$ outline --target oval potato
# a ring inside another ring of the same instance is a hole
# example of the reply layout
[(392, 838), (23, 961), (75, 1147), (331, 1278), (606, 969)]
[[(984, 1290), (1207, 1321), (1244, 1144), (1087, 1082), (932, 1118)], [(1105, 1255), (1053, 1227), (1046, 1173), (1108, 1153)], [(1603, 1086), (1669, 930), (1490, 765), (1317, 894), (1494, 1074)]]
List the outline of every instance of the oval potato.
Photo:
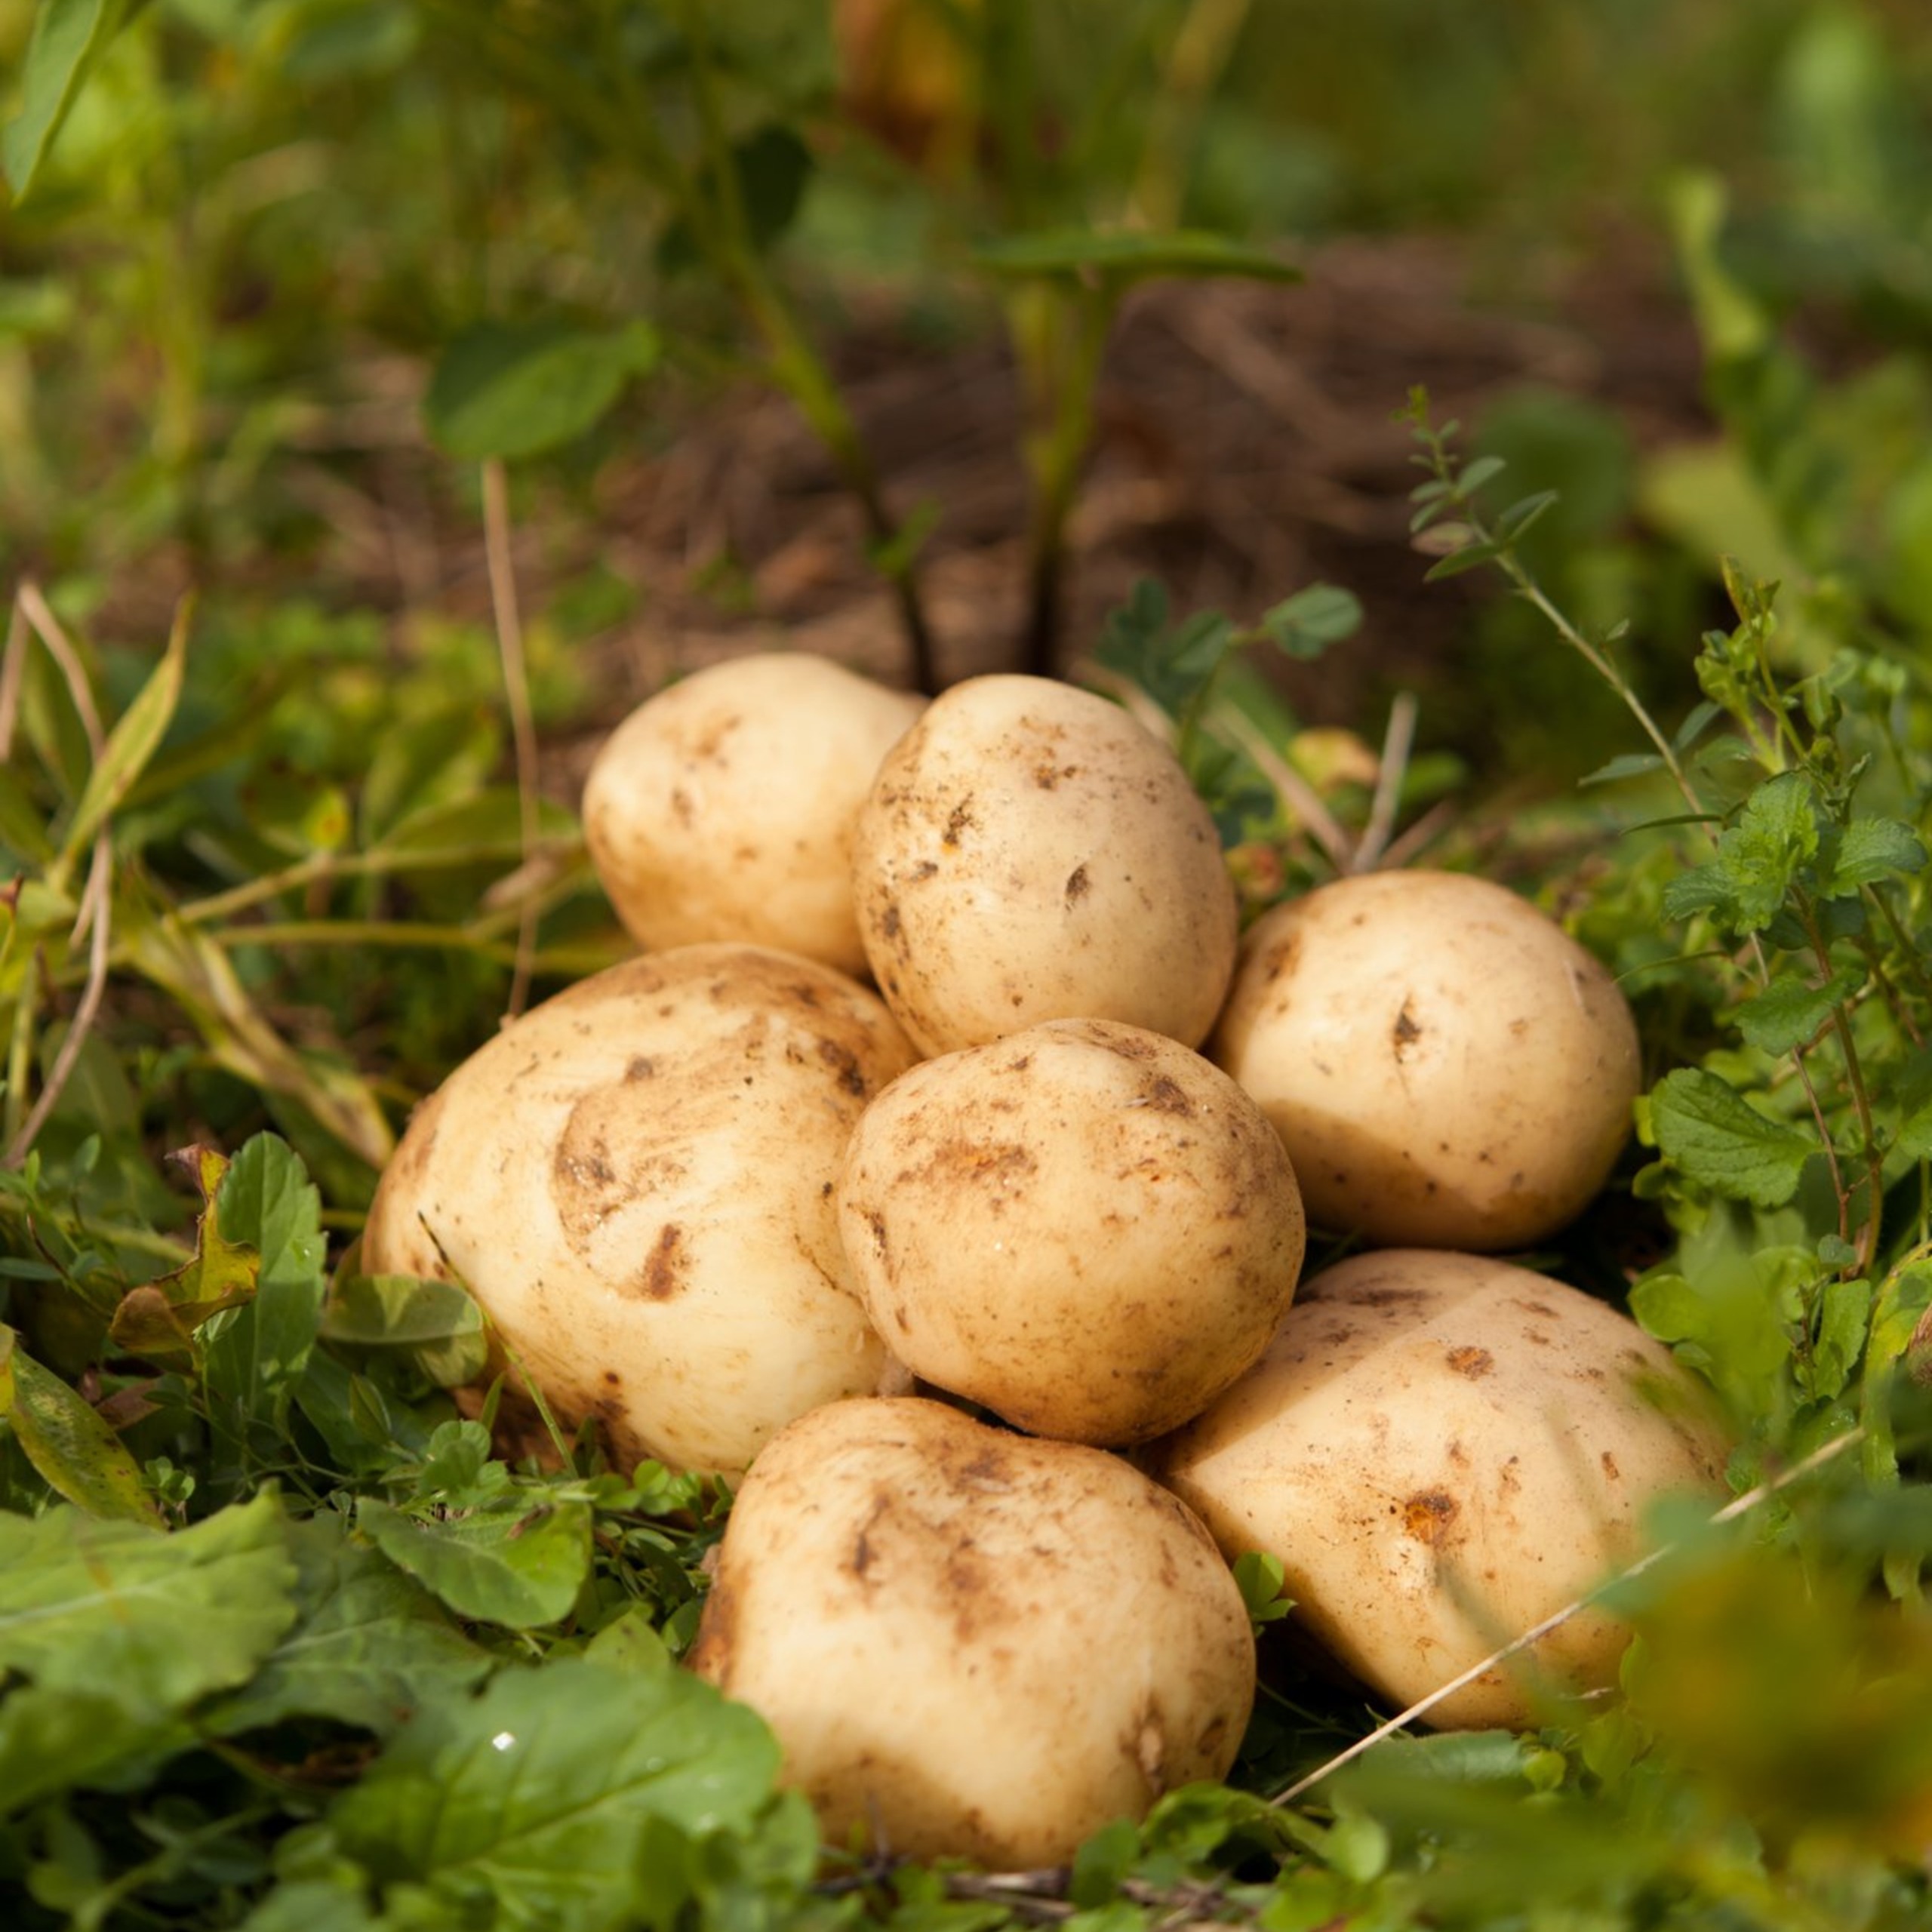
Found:
[(921, 1052), (930, 1056), (978, 1044), (1050, 1019), (1080, 1017), (1120, 1020), (1197, 1045), (1210, 1029), (1233, 969), (1238, 913), (1213, 822), (1169, 749), (1114, 703), (1054, 680), (1003, 674), (967, 680), (943, 693), (885, 759), (859, 819), (853, 875), (866, 955), (887, 1001)]
[(1175, 1499), (1119, 1458), (1077, 1445), (1023, 1439), (923, 1398), (841, 1401), (800, 1419), (768, 1444), (736, 1497), (691, 1663), (697, 1673), (763, 1715), (783, 1747), (786, 1780), (810, 1798), (826, 1841), (919, 1860), (958, 1855), (1002, 1869), (1059, 1864), (1109, 1820), (1142, 1817), (1161, 1794), (1192, 1780), (1224, 1777), (1239, 1746), (1254, 1694), (1254, 1645), (1240, 1592), (1201, 1525)]
[[(1206, 1521), (1226, 1555), (1265, 1550), (1281, 1560), (1298, 1620), (1365, 1682), (1403, 1708), (1443, 1686), (1635, 1558), (1644, 1510), (1665, 1491), (1704, 1492), (1718, 1500), (1727, 1447), (1700, 1393), (1666, 1349), (1607, 1305), (1559, 1282), (1487, 1257), (1392, 1249), (1352, 1257), (1306, 1281), (1262, 1361), (1195, 1422), (1152, 1451), (1151, 1467)], [(1612, 1684), (1629, 1629), (1602, 1609), (1567, 1620), (1531, 1652), (1532, 1675), (1589, 1689)], [(1428, 1715), (1438, 1726), (1527, 1725), (1541, 1719), (1523, 1666), (1495, 1666)]]
[(869, 1106), (854, 1134), (838, 1186), (840, 1230), (872, 1320), (897, 1355), (918, 1375), (1036, 1434), (1091, 1444), (1124, 1446), (1166, 1432), (1198, 1412), (1259, 1356), (1293, 1296), (1303, 1257), (1305, 1228), (1292, 1168), (1267, 1119), (1233, 1082), (1197, 1054), (1161, 1034), (1109, 1021), (1059, 1020), (915, 1066)]
[(1341, 879), (1270, 910), (1252, 927), (1208, 1053), (1260, 1103), (1289, 1149), (1312, 1223), (1375, 1243), (1496, 1251), (1534, 1245), (1573, 1220), (1603, 1185), (1629, 1136), (1642, 1075), (1635, 1026), (1624, 998), (1605, 969), (1540, 911), (1506, 888), (1467, 875), (1401, 870)]
[(567, 1418), (600, 1417), (620, 1468), (648, 1457), (679, 1468), (733, 1473), (783, 1424), (816, 1404), (904, 1382), (865, 1315), (839, 1243), (831, 1195), (848, 1136), (866, 1101), (912, 1061), (911, 1049), (875, 996), (827, 967), (768, 949), (721, 944), (674, 949), (609, 968), (537, 1008), (485, 1044), (417, 1112), (379, 1186), (363, 1239), (368, 1270), (460, 1281), (474, 1294), (537, 1386)]
[(647, 950), (725, 940), (777, 946), (859, 975), (866, 970), (851, 892), (852, 843), (856, 817), (882, 758), (923, 709), (923, 699), (882, 687), (820, 657), (779, 652), (749, 655), (710, 666), (665, 688), (632, 712), (601, 748), (586, 780), (582, 811), (586, 844), (607, 894), (630, 934)]

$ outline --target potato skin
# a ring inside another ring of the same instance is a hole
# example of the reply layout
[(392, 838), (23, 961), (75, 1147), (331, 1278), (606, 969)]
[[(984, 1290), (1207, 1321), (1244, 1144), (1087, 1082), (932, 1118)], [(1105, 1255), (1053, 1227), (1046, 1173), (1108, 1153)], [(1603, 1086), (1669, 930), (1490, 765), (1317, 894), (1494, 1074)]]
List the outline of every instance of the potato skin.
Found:
[(1266, 1116), (1224, 1074), (1167, 1036), (1111, 1021), (1052, 1021), (989, 1044), (924, 1062), (892, 1084), (865, 1112), (854, 1135), (837, 1189), (841, 1235), (875, 1327), (913, 1372), (1035, 1434), (1100, 1445), (1127, 1445), (1165, 1432), (1197, 1413), (1258, 1357), (1292, 1297), (1303, 1255), (1305, 1226), (1292, 1168)]
[(967, 680), (943, 693), (884, 760), (858, 822), (853, 880), (867, 958), (887, 1001), (921, 1052), (930, 1056), (978, 1044), (1049, 1019), (1080, 1016), (1119, 1020), (1197, 1045), (1211, 1027), (1233, 969), (1238, 914), (1212, 820), (1168, 749), (1115, 704), (1054, 680), (1001, 674)]
[(697, 1673), (763, 1715), (783, 1746), (786, 1779), (811, 1799), (829, 1843), (863, 1840), (914, 1860), (961, 1855), (998, 1869), (1065, 1863), (1086, 1837), (1116, 1817), (1140, 1817), (1161, 1794), (1191, 1780), (1224, 1777), (1238, 1749), (1254, 1695), (1254, 1645), (1239, 1592), (1204, 1530), (1178, 1501), (1118, 1458), (1079, 1446), (1028, 1440), (975, 1422), (941, 1404), (912, 1398), (841, 1401), (801, 1417), (768, 1444), (736, 1497), (691, 1663)]
[(888, 689), (820, 657), (783, 653), (752, 654), (709, 666), (659, 692), (631, 713), (602, 746), (586, 780), (583, 814), (586, 843), (608, 897), (632, 936), (647, 950), (725, 940), (771, 946), (814, 958), (856, 977), (866, 971), (851, 888), (855, 819), (882, 757), (924, 709), (922, 698)]
[(1398, 871), (1340, 880), (1271, 910), (1252, 927), (1208, 1052), (1263, 1108), (1290, 1150), (1312, 1223), (1375, 1243), (1494, 1251), (1534, 1245), (1573, 1220), (1603, 1185), (1628, 1137), (1642, 1075), (1636, 1030), (1626, 1000), (1604, 968), (1544, 915), (1506, 888), (1464, 874)]
[[(1149, 1466), (1206, 1520), (1225, 1553), (1266, 1550), (1281, 1559), (1298, 1620), (1366, 1682), (1403, 1707), (1443, 1685), (1635, 1558), (1643, 1512), (1665, 1491), (1705, 1491), (1718, 1501), (1727, 1444), (1702, 1395), (1666, 1349), (1616, 1309), (1563, 1284), (1494, 1259), (1444, 1252), (1392, 1250), (1352, 1257), (1308, 1281), (1262, 1361), (1203, 1416), (1150, 1453)], [(1604, 1611), (1574, 1617), (1534, 1649), (1530, 1667), (1587, 1687), (1611, 1685), (1629, 1630)], [(1441, 1726), (1527, 1725), (1540, 1717), (1519, 1677), (1507, 1666), (1491, 1669), (1429, 1714)]]
[(368, 1269), (463, 1281), (549, 1400), (568, 1420), (600, 1417), (619, 1467), (648, 1457), (681, 1468), (734, 1473), (783, 1423), (818, 1402), (904, 1383), (857, 1297), (833, 1220), (832, 1187), (847, 1139), (866, 1101), (912, 1060), (910, 1047), (875, 996), (827, 967), (770, 949), (722, 945), (679, 949), (611, 968), (535, 1009), (485, 1044), (417, 1111), (379, 1186), (363, 1240)]

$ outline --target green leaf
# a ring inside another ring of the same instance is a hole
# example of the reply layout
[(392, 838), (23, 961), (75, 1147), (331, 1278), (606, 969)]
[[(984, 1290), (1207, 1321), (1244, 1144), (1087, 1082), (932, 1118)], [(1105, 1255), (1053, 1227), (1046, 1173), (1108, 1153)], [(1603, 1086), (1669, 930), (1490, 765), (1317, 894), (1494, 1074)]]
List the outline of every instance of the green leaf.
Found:
[(1424, 582), (1434, 583), (1463, 574), (1494, 561), (1503, 554), (1503, 546), (1496, 542), (1479, 541), (1469, 543), (1439, 560), (1425, 574)]
[(1561, 499), (1558, 491), (1547, 489), (1512, 503), (1498, 517), (1498, 528), (1503, 537), (1514, 542), (1537, 524)]
[(1651, 1096), (1651, 1116), (1660, 1151), (1679, 1171), (1722, 1197), (1770, 1208), (1788, 1201), (1796, 1191), (1806, 1161), (1818, 1149), (1814, 1138), (1758, 1112), (1724, 1081), (1702, 1069), (1681, 1069), (1666, 1076)]
[(1647, 775), (1663, 768), (1663, 758), (1657, 753), (1634, 753), (1618, 755), (1577, 781), (1581, 787), (1617, 782), (1636, 777)]
[(125, 1521), (103, 1521), (57, 1508), (35, 1519), (0, 1513), (0, 1676), (17, 1672), (29, 1681), (0, 1696), (0, 1810), (92, 1778), (121, 1757), (164, 1741), (178, 1719), (204, 1697), (246, 1683), (296, 1617), (289, 1590), (294, 1580), (278, 1500), (267, 1494), (171, 1536)]
[(1743, 1004), (1734, 1016), (1746, 1041), (1762, 1051), (1781, 1056), (1805, 1044), (1828, 1023), (1834, 1012), (1863, 984), (1866, 975), (1862, 968), (1848, 967), (1838, 971), (1824, 984), (1815, 986), (1793, 974), (1780, 974), (1762, 992)]
[(338, 1282), (322, 1313), (321, 1333), (324, 1340), (352, 1349), (405, 1356), (439, 1387), (456, 1387), (477, 1378), (486, 1364), (488, 1347), (483, 1310), (467, 1292), (451, 1283), (395, 1275), (349, 1277)]
[(123, 28), (141, 11), (146, 0), (42, 0), (27, 46), (21, 81), (22, 107), (0, 138), (0, 153), (17, 204), (29, 196), (55, 137), (85, 82)]
[(1234, 1562), (1232, 1571), (1251, 1620), (1257, 1624), (1275, 1621), (1289, 1615), (1294, 1607), (1293, 1600), (1282, 1594), (1285, 1571), (1281, 1559), (1266, 1552), (1244, 1551)]
[(591, 1513), (587, 1505), (516, 1491), (500, 1501), (436, 1520), (420, 1519), (368, 1496), (358, 1502), (357, 1523), (390, 1560), (413, 1576), (459, 1615), (514, 1629), (534, 1628), (558, 1622), (570, 1613), (589, 1571)]
[(1813, 1397), (1829, 1401), (1841, 1393), (1848, 1383), (1866, 1344), (1872, 1310), (1873, 1289), (1869, 1280), (1856, 1279), (1829, 1281), (1821, 1297), (1817, 1331), (1810, 1355), (1809, 1383)]
[(1354, 635), (1361, 624), (1363, 613), (1359, 600), (1349, 591), (1324, 583), (1308, 586), (1270, 609), (1261, 619), (1261, 626), (1275, 644), (1291, 657), (1306, 662), (1315, 659), (1333, 645)]
[(466, 461), (524, 457), (568, 443), (590, 429), (613, 407), (628, 382), (654, 368), (660, 351), (657, 334), (641, 321), (613, 331), (591, 331), (552, 321), (520, 325), (484, 323), (465, 331), (447, 347), (433, 374), (425, 406), (429, 433), (448, 454)]
[(318, 1334), (325, 1293), (325, 1243), (320, 1226), (320, 1197), (301, 1162), (285, 1142), (263, 1134), (245, 1143), (221, 1180), (215, 1203), (217, 1228), (223, 1240), (253, 1247), (259, 1257), (257, 1291), (251, 1302), (217, 1318), (205, 1331), (205, 1371), (211, 1410), (225, 1432), (272, 1457), (281, 1452), (294, 1387), (301, 1378)]
[(188, 625), (186, 605), (174, 624), (162, 660), (109, 736), (101, 755), (92, 768), (63, 842), (63, 861), (69, 865), (87, 846), (140, 776), (158, 749), (178, 706), (184, 675)]
[(1915, 872), (1924, 868), (1927, 856), (1925, 846), (1910, 826), (1898, 820), (1867, 817), (1851, 821), (1838, 836), (1830, 873), (1820, 889), (1829, 897), (1855, 892), (1862, 886), (1878, 882), (1894, 872)]
[(60, 1495), (91, 1517), (159, 1527), (163, 1518), (133, 1457), (100, 1414), (68, 1383), (20, 1350), (12, 1329), (0, 1324), (0, 1398), (4, 1398), (5, 1420), (26, 1457), (45, 1481)]
[(756, 1715), (681, 1672), (641, 1676), (566, 1659), (500, 1673), (477, 1699), (440, 1698), (427, 1706), (330, 1813), (329, 1827), (340, 1849), (389, 1888), (420, 1887), (454, 1912), (469, 1900), (490, 1900), (499, 1926), (544, 1926), (548, 1932), (592, 1932), (625, 1921), (643, 1835), (654, 1825), (690, 1838), (751, 1830), (767, 1804), (779, 1765), (778, 1747)]
[(340, 1520), (320, 1518), (290, 1527), (289, 1546), (298, 1572), (294, 1593), (299, 1618), (244, 1688), (202, 1715), (202, 1727), (216, 1735), (232, 1736), (300, 1715), (328, 1717), (388, 1737), (428, 1702), (468, 1690), (490, 1672), (493, 1660), (454, 1626), (435, 1599), (378, 1552), (350, 1540)]
[(974, 268), (1003, 278), (1101, 278), (1119, 288), (1149, 278), (1238, 276), (1277, 281), (1300, 281), (1303, 272), (1275, 256), (1207, 231), (1181, 230), (1163, 233), (1066, 229), (1016, 235), (977, 248), (969, 258)]

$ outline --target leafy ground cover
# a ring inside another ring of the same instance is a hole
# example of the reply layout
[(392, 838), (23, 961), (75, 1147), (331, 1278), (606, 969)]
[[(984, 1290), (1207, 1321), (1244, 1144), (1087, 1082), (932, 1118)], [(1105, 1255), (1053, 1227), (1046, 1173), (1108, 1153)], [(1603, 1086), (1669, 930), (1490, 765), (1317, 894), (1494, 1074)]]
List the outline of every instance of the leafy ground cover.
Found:
[[(1769, 6), (1727, 33), (1714, 9), (1645, 10), (1709, 77), (1694, 104), (1657, 79), (1648, 110), (1590, 122), (1613, 152), (1575, 194), (1523, 105), (1545, 91), (1554, 123), (1629, 76), (1580, 8), (1567, 35), (1487, 28), (1411, 56), (1415, 10), (1389, 3), (1318, 23), (1306, 64), (1274, 83), (1266, 8), (1126, 9), (1116, 94), (1051, 57), (1078, 8), (1040, 10), (1038, 122), (977, 128), (971, 75), (944, 34), (833, 112), (837, 47), (779, 7), (704, 40), (675, 8), (570, 14), (610, 57), (546, 63), (543, 8), (490, 9), (486, 30), (431, 5), (0, 8), (23, 84), (6, 140), (0, 542), (15, 592), (0, 678), (0, 1899), (9, 1925), (1875, 1927), (1932, 1924), (1932, 289), (1924, 42), (1902, 9)], [(1387, 1716), (1297, 1651), (1264, 1567), (1245, 1573), (1269, 1692), (1229, 1786), (1171, 1795), (1066, 1872), (982, 1874), (829, 1854), (774, 1787), (771, 1740), (677, 1670), (728, 1498), (472, 1390), (481, 1320), (464, 1298), (358, 1275), (350, 1243), (398, 1121), (501, 1013), (617, 953), (571, 809), (583, 746), (672, 669), (787, 633), (902, 673), (909, 599), (944, 675), (1008, 660), (1045, 638), (1171, 721), (1254, 904), (1367, 859), (1425, 856), (1507, 878), (1559, 912), (1630, 992), (1651, 1079), (1641, 1145), (1601, 1204), (1539, 1260), (1629, 1304), (1714, 1383), (1741, 1446), (1721, 1521), (1664, 1526), (1670, 1552), (1614, 1599), (1638, 1622), (1621, 1697), (1524, 1734), (1394, 1738), (1337, 1763)], [(1719, 158), (1698, 145), (1768, 102), (1730, 195), (1712, 173), (1676, 173), (1647, 207), (1670, 272), (1634, 242), (1563, 299), (1539, 269), (1508, 291), (1528, 312), (1462, 299), (1470, 276), (1509, 281), (1526, 232), (1560, 253), (1622, 171)], [(1507, 108), (1528, 208), (1498, 215), (1496, 154), (1469, 131)], [(641, 155), (601, 83), (624, 77), (671, 143)], [(1165, 147), (1116, 152), (1121, 99), (1152, 106)], [(1306, 284), (1167, 279), (1186, 269), (1305, 266)], [(1360, 238), (1462, 211), (1455, 243)], [(1326, 251), (1286, 255), (1272, 238), (1327, 231)]]

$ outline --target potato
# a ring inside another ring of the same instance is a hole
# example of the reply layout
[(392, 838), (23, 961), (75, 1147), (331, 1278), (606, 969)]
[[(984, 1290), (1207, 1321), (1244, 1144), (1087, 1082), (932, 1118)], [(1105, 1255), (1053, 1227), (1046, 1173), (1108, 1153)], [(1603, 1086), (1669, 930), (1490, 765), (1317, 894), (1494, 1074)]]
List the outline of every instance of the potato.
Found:
[(853, 878), (866, 955), (887, 1001), (921, 1052), (932, 1055), (979, 1044), (1046, 1020), (1075, 1016), (1120, 1020), (1197, 1045), (1211, 1027), (1233, 969), (1237, 909), (1213, 823), (1168, 749), (1115, 704), (1051, 679), (995, 675), (966, 681), (944, 693), (885, 759), (858, 821)]
[[(1308, 1281), (1261, 1362), (1200, 1418), (1151, 1453), (1151, 1467), (1203, 1517), (1229, 1558), (1257, 1549), (1280, 1558), (1299, 1620), (1367, 1683), (1404, 1708), (1473, 1666), (1636, 1557), (1643, 1512), (1664, 1491), (1719, 1491), (1726, 1446), (1697, 1391), (1666, 1350), (1611, 1307), (1564, 1284), (1492, 1258), (1394, 1249), (1352, 1257)], [(1567, 1622), (1531, 1651), (1530, 1669), (1588, 1689), (1612, 1684), (1628, 1629), (1595, 1608)], [(1444, 1726), (1524, 1725), (1538, 1720), (1537, 1706), (1516, 1670), (1497, 1666), (1435, 1709), (1429, 1721)]]
[(1503, 888), (1467, 875), (1397, 871), (1342, 879), (1272, 909), (1252, 927), (1209, 1054), (1260, 1103), (1289, 1149), (1312, 1222), (1375, 1243), (1491, 1251), (1526, 1247), (1574, 1219), (1604, 1183), (1628, 1136), (1641, 1075), (1636, 1032), (1626, 1001), (1604, 968), (1535, 908)]
[(475, 1294), (533, 1380), (566, 1418), (600, 1417), (620, 1467), (648, 1457), (685, 1469), (736, 1472), (783, 1423), (818, 1403), (905, 1382), (863, 1314), (839, 1244), (831, 1196), (847, 1139), (866, 1101), (912, 1060), (910, 1048), (875, 995), (826, 967), (771, 949), (718, 944), (676, 949), (611, 968), (535, 1009), (485, 1044), (417, 1111), (382, 1180), (363, 1238), (368, 1270), (461, 1280)]
[(708, 667), (655, 694), (621, 724), (601, 749), (586, 782), (583, 817), (591, 858), (615, 909), (632, 937), (647, 950), (721, 940), (776, 946), (860, 975), (866, 969), (851, 894), (854, 821), (883, 755), (920, 714), (923, 700), (884, 688), (823, 659), (798, 653), (746, 656)]
[(1232, 1081), (1198, 1055), (1162, 1035), (1110, 1021), (1051, 1021), (999, 1041), (923, 1063), (890, 1085), (860, 1118), (838, 1186), (840, 1232), (875, 1325), (915, 1374), (1035, 1433), (1092, 1444), (1124, 1445), (1164, 1432), (1196, 1413), (1259, 1356), (1293, 1295), (1303, 1255), (1305, 1229), (1292, 1167), (1264, 1115)]
[(691, 1663), (697, 1672), (763, 1715), (783, 1747), (786, 1780), (811, 1799), (827, 1841), (919, 1860), (957, 1854), (1002, 1869), (1058, 1864), (1110, 1820), (1140, 1817), (1167, 1790), (1226, 1774), (1241, 1741), (1254, 1694), (1254, 1647), (1240, 1593), (1204, 1531), (1185, 1507), (1122, 1460), (1094, 1449), (1016, 1437), (927, 1400), (840, 1401), (799, 1420), (768, 1444), (735, 1499)]

